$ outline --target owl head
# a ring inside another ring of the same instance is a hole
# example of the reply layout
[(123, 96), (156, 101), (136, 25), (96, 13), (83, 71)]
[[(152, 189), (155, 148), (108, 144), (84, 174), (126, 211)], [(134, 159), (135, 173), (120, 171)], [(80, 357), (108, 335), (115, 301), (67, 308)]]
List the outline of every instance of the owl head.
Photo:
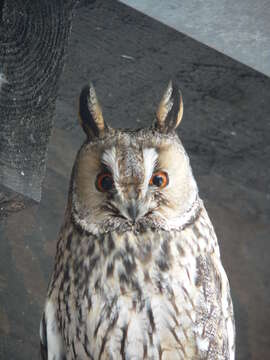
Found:
[(82, 91), (80, 96), (79, 113), (80, 123), (87, 136), (86, 140), (79, 151), (75, 163), (71, 181), (70, 202), (70, 210), (73, 221), (82, 229), (94, 234), (115, 230), (122, 231), (144, 227), (163, 230), (180, 229), (188, 223), (196, 213), (198, 205), (198, 193), (196, 183), (193, 177), (188, 157), (178, 136), (175, 131), (181, 121), (183, 113), (183, 103), (181, 94), (177, 87), (170, 82), (159, 104), (152, 124), (147, 128), (136, 130), (114, 129), (106, 124), (93, 85), (86, 86)]

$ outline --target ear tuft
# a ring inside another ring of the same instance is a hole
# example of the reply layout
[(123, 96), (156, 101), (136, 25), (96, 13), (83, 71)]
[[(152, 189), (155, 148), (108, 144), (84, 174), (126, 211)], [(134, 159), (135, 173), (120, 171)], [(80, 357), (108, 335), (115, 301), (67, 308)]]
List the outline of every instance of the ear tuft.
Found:
[(79, 105), (79, 119), (82, 126), (85, 132), (89, 138), (99, 137), (103, 136), (107, 128), (107, 126), (103, 119), (102, 110), (99, 104), (94, 87), (92, 83), (86, 86), (82, 89), (80, 96)]
[(177, 86), (170, 81), (166, 90), (159, 104), (156, 114), (156, 119), (154, 123), (154, 127), (159, 131), (163, 133), (168, 133), (176, 129), (180, 123), (182, 119), (183, 113), (183, 102), (181, 93)]

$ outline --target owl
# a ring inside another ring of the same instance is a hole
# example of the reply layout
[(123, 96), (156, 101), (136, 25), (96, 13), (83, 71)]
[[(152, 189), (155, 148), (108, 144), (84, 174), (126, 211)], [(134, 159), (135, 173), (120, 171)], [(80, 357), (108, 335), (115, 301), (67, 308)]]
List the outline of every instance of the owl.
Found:
[(233, 309), (228, 280), (221, 262), (219, 248), (215, 232), (199, 194), (191, 169), (189, 159), (175, 130), (181, 122), (183, 111), (182, 96), (176, 85), (170, 82), (159, 104), (153, 122), (149, 127), (137, 130), (113, 129), (105, 123), (93, 85), (86, 86), (81, 93), (79, 103), (79, 118), (87, 138), (78, 152), (72, 172), (65, 216), (58, 240), (54, 269), (49, 286), (40, 328), (41, 351), (42, 359), (55, 360), (87, 360), (123, 359), (128, 360), (178, 360), (182, 359), (233, 360), (235, 351), (235, 333)]

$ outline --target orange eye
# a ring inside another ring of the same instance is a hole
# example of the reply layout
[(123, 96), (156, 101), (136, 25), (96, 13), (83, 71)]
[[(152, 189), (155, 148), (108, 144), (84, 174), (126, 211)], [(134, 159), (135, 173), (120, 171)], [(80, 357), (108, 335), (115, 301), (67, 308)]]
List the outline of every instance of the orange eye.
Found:
[(153, 174), (150, 180), (149, 185), (154, 186), (156, 186), (160, 188), (163, 188), (167, 186), (169, 182), (169, 178), (167, 173), (163, 171), (160, 171)]
[(102, 192), (106, 192), (112, 190), (114, 186), (114, 183), (112, 175), (109, 173), (102, 173), (97, 176), (96, 182), (96, 186), (97, 190), (101, 191)]

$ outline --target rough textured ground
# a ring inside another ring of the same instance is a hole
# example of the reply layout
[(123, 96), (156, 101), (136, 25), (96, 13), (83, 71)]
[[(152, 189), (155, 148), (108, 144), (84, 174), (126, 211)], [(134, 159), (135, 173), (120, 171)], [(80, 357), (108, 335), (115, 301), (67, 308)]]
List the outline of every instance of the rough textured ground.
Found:
[(83, 138), (83, 134), (77, 123), (77, 97), (82, 86), (90, 79), (94, 81), (100, 99), (103, 104), (105, 119), (116, 127), (142, 126), (152, 120), (155, 107), (169, 78), (174, 77), (182, 89), (185, 107), (184, 119), (179, 132), (190, 155), (195, 174), (203, 197), (219, 238), (223, 261), (230, 280), (235, 308), (237, 331), (237, 360), (262, 360), (270, 358), (270, 304), (269, 235), (270, 193), (269, 144), (270, 80), (250, 69), (114, 1), (93, 2), (85, 1), (85, 6), (80, 7), (74, 20), (66, 66), (62, 77), (55, 118), (55, 127), (51, 140), (48, 157), (48, 168), (44, 184), (42, 202), (38, 204), (0, 188), (0, 257), (0, 359), (38, 359), (38, 336), (39, 320), (54, 256), (57, 233), (63, 217), (70, 171), (75, 154)]

